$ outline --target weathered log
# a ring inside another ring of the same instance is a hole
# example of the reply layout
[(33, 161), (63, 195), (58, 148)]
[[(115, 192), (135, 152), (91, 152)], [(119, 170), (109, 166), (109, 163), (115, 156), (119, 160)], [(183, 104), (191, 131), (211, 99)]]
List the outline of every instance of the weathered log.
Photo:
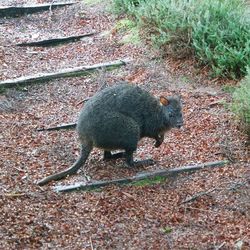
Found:
[(19, 43), (15, 45), (18, 46), (23, 46), (21, 47), (28, 46), (37, 46), (43, 47), (54, 46), (60, 44), (72, 42), (79, 41), (81, 38), (95, 35), (97, 33), (95, 32), (91, 32), (93, 33), (81, 34), (83, 35), (72, 36), (57, 38), (48, 39), (31, 42)]
[(84, 183), (80, 182), (74, 183), (76, 184), (62, 186), (62, 185), (55, 186), (55, 191), (58, 192), (66, 192), (80, 190), (89, 190), (98, 188), (103, 187), (109, 185), (116, 184), (120, 185), (138, 181), (145, 179), (158, 177), (162, 176), (163, 177), (172, 177), (177, 175), (178, 174), (186, 172), (192, 172), (208, 168), (220, 167), (228, 163), (228, 161), (224, 160), (222, 161), (208, 162), (191, 166), (184, 166), (176, 168), (171, 169), (157, 170), (150, 172), (141, 172), (134, 176), (125, 178), (117, 179), (102, 181), (93, 181), (89, 183)]
[(17, 85), (21, 85), (38, 82), (48, 81), (54, 79), (67, 77), (78, 76), (86, 75), (91, 73), (96, 70), (100, 69), (105, 68), (110, 70), (127, 64), (129, 62), (128, 58), (123, 60), (117, 60), (110, 62), (103, 63), (87, 66), (81, 66), (73, 68), (64, 69), (57, 72), (49, 73), (41, 73), (34, 75), (30, 76), (26, 76), (13, 79), (6, 80), (0, 82), (0, 88), (3, 87), (12, 87)]
[(77, 2), (69, 2), (67, 3), (54, 3), (48, 4), (50, 3), (32, 5), (14, 6), (0, 6), (0, 18), (9, 17), (15, 17), (27, 14), (30, 14), (42, 11), (44, 11), (52, 9), (59, 7), (62, 7), (74, 4)]

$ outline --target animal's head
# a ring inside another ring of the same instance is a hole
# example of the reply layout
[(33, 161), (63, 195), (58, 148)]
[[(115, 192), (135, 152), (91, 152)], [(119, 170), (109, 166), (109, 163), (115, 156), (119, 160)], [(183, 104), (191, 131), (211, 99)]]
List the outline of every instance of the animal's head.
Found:
[(176, 96), (172, 96), (168, 97), (161, 96), (160, 98), (160, 102), (163, 107), (166, 118), (166, 126), (172, 128), (179, 128), (183, 126), (183, 122), (182, 107), (180, 97)]

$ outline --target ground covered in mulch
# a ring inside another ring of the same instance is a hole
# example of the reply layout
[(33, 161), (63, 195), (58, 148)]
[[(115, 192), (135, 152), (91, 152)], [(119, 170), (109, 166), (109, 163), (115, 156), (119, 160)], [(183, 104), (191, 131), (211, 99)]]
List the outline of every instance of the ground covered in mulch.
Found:
[[(159, 58), (157, 53), (143, 45), (121, 44), (122, 34), (114, 28), (117, 20), (105, 7), (106, 3), (94, 5), (78, 3), (78, 4), (50, 11), (14, 18), (0, 20), (0, 80), (8, 79), (43, 72), (52, 72), (59, 69), (110, 61), (117, 59), (129, 58), (133, 61), (125, 67), (108, 72), (102, 70), (89, 76), (59, 79), (44, 83), (9, 89), (0, 94), (0, 146), (1, 150), (0, 187), (0, 249), (200, 249), (249, 249), (250, 226), (249, 211), (249, 152), (246, 146), (246, 138), (239, 128), (233, 117), (222, 103), (230, 102), (230, 95), (222, 90), (223, 88), (194, 66), (191, 59), (183, 62)], [(106, 162), (102, 161), (102, 151), (95, 149), (92, 153), (83, 169), (76, 175), (43, 187), (36, 186), (36, 181), (71, 165), (77, 157), (79, 150), (75, 130), (39, 132), (35, 129), (76, 121), (82, 105), (80, 101), (93, 95), (103, 84), (112, 85), (124, 80), (140, 86), (156, 96), (178, 94), (182, 95), (185, 125), (182, 129), (169, 131), (161, 148), (154, 148), (154, 142), (150, 139), (142, 139), (135, 155), (136, 158), (153, 158), (158, 162), (153, 166), (136, 169), (128, 169), (122, 160)], [(53, 186), (59, 184), (67, 184), (85, 180), (87, 175), (90, 179), (101, 180), (131, 176), (139, 172), (174, 167), (224, 159), (228, 159), (230, 163), (222, 168), (201, 171), (176, 177), (154, 185), (112, 186), (91, 192), (79, 192), (60, 194), (53, 192)], [(15, 43), (32, 41), (61, 36), (82, 34), (94, 31), (99, 34), (74, 43), (65, 44), (55, 47), (16, 47)], [(3, 1), (2, 4), (37, 3), (45, 1)]]

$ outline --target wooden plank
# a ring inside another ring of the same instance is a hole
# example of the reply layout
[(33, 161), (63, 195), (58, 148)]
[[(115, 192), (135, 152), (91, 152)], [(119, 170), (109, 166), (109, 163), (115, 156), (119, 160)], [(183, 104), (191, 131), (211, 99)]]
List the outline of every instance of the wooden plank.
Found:
[(66, 37), (56, 38), (42, 40), (31, 42), (19, 43), (15, 45), (18, 46), (23, 46), (21, 47), (28, 46), (36, 46), (43, 47), (54, 46), (60, 44), (72, 42), (79, 41), (81, 38), (95, 35), (97, 33), (95, 32), (91, 33), (90, 33), (74, 36), (70, 36)]
[(13, 79), (6, 80), (0, 82), (0, 88), (2, 87), (4, 88), (13, 87), (17, 85), (24, 85), (32, 83), (49, 81), (54, 79), (67, 77), (78, 76), (86, 75), (91, 73), (96, 70), (104, 68), (109, 70), (115, 68), (125, 65), (129, 62), (128, 58), (123, 60), (117, 60), (109, 62), (96, 64), (88, 66), (81, 66), (73, 68), (64, 69), (57, 72), (49, 73), (41, 73), (34, 75), (21, 77)]
[(52, 9), (59, 7), (62, 7), (74, 4), (77, 2), (67, 2), (65, 3), (61, 2), (63, 3), (58, 3), (48, 4), (50, 3), (32, 5), (14, 6), (0, 6), (0, 18), (9, 17), (17, 17), (22, 15), (35, 13), (37, 12), (44, 11)]
[(127, 184), (132, 182), (139, 181), (145, 179), (157, 177), (161, 176), (166, 177), (170, 177), (175, 176), (181, 173), (188, 172), (192, 172), (204, 169), (210, 168), (221, 167), (228, 163), (228, 161), (224, 160), (222, 161), (208, 162), (191, 166), (184, 166), (176, 168), (171, 169), (157, 170), (150, 172), (143, 172), (131, 177), (126, 178), (109, 180), (103, 181), (93, 181), (89, 183), (84, 183), (80, 182), (70, 185), (64, 185), (66, 186), (59, 185), (54, 188), (56, 192), (66, 192), (82, 190), (88, 190), (103, 187), (114, 184), (117, 185)]

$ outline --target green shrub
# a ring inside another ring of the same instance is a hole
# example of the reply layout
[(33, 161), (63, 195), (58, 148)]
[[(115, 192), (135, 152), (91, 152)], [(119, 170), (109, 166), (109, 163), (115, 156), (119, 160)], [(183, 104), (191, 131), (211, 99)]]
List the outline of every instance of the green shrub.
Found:
[(250, 63), (250, 25), (249, 20), (245, 17), (244, 19), (244, 9), (241, 0), (205, 0), (201, 5), (197, 6), (196, 10), (198, 18), (198, 23), (195, 19), (192, 25), (192, 43), (196, 56), (202, 63), (210, 65), (212, 68), (215, 76), (228, 76), (233, 78), (237, 78), (246, 74), (246, 68)]
[(152, 44), (158, 48), (163, 50), (167, 53), (179, 57), (183, 57), (191, 52), (191, 39), (190, 41), (192, 27), (191, 26), (190, 17), (187, 10), (191, 7), (190, 1), (186, 0), (178, 0), (174, 1), (170, 0), (153, 0), (147, 2), (138, 8), (136, 15), (139, 25), (144, 32), (146, 36), (150, 35), (151, 40)]
[(210, 66), (214, 76), (224, 76), (236, 78), (246, 75), (246, 68), (250, 63), (250, 20), (245, 13), (246, 5), (244, 5), (244, 0), (150, 0), (113, 0), (117, 8), (132, 15), (136, 20), (142, 34), (155, 46), (160, 49), (177, 57), (186, 57), (192, 53), (202, 64)]
[(250, 66), (247, 71), (248, 71), (248, 73), (245, 78), (241, 81), (240, 86), (237, 88), (236, 89), (233, 94), (233, 101), (231, 107), (232, 110), (240, 120), (242, 120), (246, 128), (248, 136), (250, 136)]

